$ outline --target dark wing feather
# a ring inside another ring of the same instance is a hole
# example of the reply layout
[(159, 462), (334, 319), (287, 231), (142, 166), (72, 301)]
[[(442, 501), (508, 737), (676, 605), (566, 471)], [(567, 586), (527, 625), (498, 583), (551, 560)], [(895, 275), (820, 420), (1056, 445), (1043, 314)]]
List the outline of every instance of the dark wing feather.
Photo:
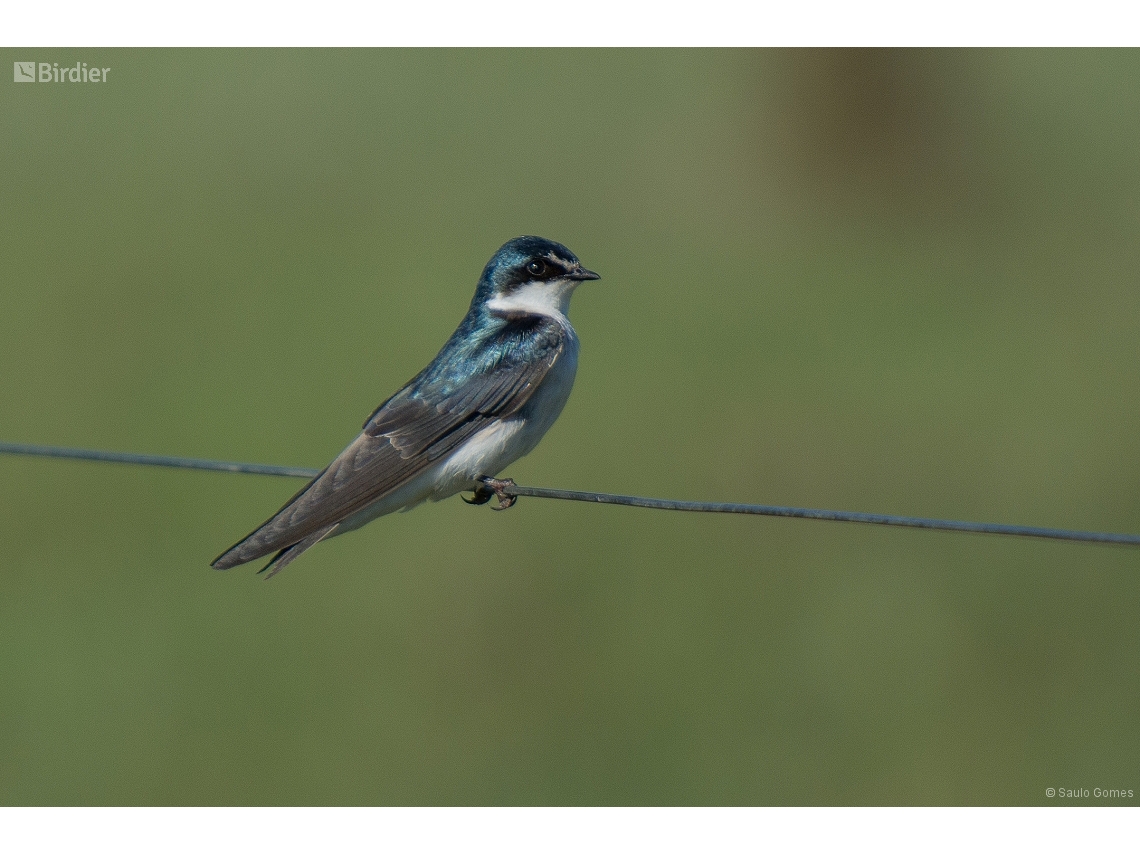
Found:
[(462, 377), (450, 378), (443, 371), (454, 366), (454, 354), (447, 346), (428, 368), (373, 413), (360, 434), (335, 460), (263, 525), (214, 561), (214, 568), (225, 569), (286, 549), (321, 530), (342, 521), (395, 491), (444, 455), (448, 454), (493, 420), (517, 413), (526, 403), (564, 350), (565, 338), (560, 325), (552, 319), (531, 317), (512, 321), (462, 357), (477, 368)]

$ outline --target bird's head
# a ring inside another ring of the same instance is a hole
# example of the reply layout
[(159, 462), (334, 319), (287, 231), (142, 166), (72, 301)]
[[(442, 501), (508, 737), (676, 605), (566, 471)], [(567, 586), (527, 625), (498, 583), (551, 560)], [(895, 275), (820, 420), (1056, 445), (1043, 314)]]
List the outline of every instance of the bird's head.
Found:
[(507, 242), (492, 257), (484, 269), (472, 305), (501, 316), (545, 315), (564, 318), (574, 289), (583, 281), (600, 279), (599, 275), (583, 267), (573, 252), (559, 243), (535, 236), (522, 236)]

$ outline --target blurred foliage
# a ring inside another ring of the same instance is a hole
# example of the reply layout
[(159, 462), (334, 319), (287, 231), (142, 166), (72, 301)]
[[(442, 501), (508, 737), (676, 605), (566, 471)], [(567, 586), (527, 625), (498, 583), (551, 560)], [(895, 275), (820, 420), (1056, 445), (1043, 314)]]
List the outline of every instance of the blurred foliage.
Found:
[[(543, 444), (507, 473), (523, 483), (698, 499), (749, 501), (1118, 531), (1140, 531), (1138, 251), (1140, 247), (1140, 54), (1134, 51), (108, 50), (5, 50), (8, 59), (110, 66), (107, 84), (0, 84), (0, 365), (0, 436), (9, 440), (319, 466), (348, 442), (372, 408), (428, 362), (464, 313), (482, 264), (505, 239), (528, 232), (563, 241), (606, 278), (579, 291), (572, 310), (583, 353), (574, 396)], [(268, 585), (247, 569), (217, 574), (207, 562), (277, 508), (299, 485), (277, 479), (0, 458), (0, 802), (8, 804), (1040, 804), (1048, 787), (1140, 787), (1139, 554), (1121, 549), (764, 519), (719, 518), (527, 500), (503, 515), (448, 499), (321, 545)]]

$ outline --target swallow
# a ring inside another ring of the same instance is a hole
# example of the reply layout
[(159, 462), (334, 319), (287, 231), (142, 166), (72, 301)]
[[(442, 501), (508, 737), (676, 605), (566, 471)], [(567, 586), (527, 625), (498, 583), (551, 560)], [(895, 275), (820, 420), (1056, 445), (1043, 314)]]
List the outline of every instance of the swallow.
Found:
[(601, 279), (562, 244), (535, 236), (521, 236), (505, 243), (485, 265), (467, 314), (435, 358), (420, 373), (373, 411), (359, 435), (322, 471), (262, 525), (212, 562), (214, 569), (227, 569), (273, 555), (262, 571), (271, 577), (322, 540), (352, 531), (381, 516), (472, 489), (472, 503), (482, 504), (497, 494), (501, 510), (514, 501), (503, 493), (504, 482), (493, 479), (502, 469), (532, 451), (563, 410), (572, 389), (578, 362), (579, 340), (567, 317), (571, 295), (583, 281)]

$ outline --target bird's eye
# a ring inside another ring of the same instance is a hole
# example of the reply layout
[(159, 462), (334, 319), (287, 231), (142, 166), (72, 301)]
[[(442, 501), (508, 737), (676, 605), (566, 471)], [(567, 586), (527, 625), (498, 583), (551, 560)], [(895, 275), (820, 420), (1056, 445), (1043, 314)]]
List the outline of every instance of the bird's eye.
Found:
[(526, 268), (529, 273), (535, 276), (541, 276), (546, 270), (546, 264), (541, 260), (533, 260), (528, 263)]

